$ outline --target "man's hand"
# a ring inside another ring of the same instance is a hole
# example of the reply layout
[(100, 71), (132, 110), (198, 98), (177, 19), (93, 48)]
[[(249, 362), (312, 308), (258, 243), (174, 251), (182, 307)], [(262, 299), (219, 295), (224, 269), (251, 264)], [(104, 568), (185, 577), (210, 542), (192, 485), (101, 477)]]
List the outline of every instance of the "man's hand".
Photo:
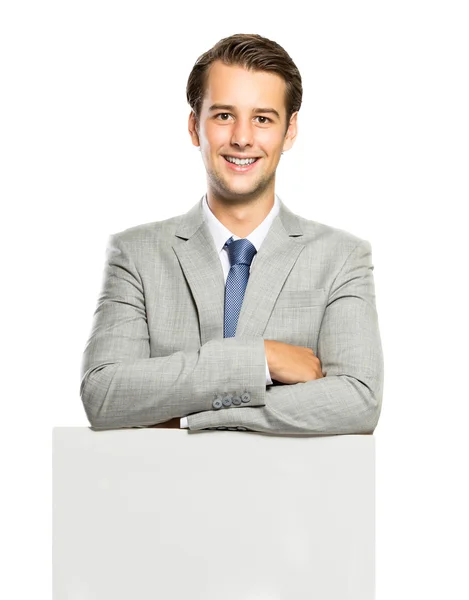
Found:
[(264, 340), (266, 356), (271, 377), (277, 381), (287, 384), (304, 383), (308, 381), (318, 379), (325, 376), (322, 372), (321, 363), (310, 348), (292, 345), (274, 340)]
[(149, 428), (180, 428), (180, 417), (176, 417), (176, 418), (171, 419), (168, 421), (149, 426)]

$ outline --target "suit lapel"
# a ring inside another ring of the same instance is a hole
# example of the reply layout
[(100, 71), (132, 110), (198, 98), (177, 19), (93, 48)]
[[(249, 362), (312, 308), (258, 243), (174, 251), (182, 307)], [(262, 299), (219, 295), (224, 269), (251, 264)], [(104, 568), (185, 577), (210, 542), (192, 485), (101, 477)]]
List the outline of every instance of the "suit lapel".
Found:
[[(280, 210), (273, 222), (253, 262), (239, 317), (236, 333), (236, 337), (262, 336), (275, 303), (288, 275), (305, 246), (300, 240), (302, 235), (299, 219), (280, 200)], [(203, 217), (202, 198), (190, 211), (181, 217), (181, 222), (176, 232), (177, 239), (173, 246), (196, 303), (200, 322), (201, 340), (202, 345), (212, 339), (223, 338), (224, 306), (225, 283), (222, 266), (211, 235)]]
[[(203, 218), (202, 205), (203, 197), (189, 212), (182, 216), (181, 222), (175, 234), (179, 239), (173, 245), (173, 249), (177, 256), (197, 306), (199, 319), (202, 345), (212, 339), (223, 338), (224, 302), (224, 290), (225, 286), (223, 269), (210, 232)], [(186, 241), (181, 243), (181, 239)]]
[(276, 301), (287, 277), (305, 246), (296, 238), (302, 234), (298, 218), (281, 202), (279, 213), (272, 223), (267, 235), (262, 244), (253, 263), (240, 312), (236, 333), (236, 337), (262, 336), (266, 327)]

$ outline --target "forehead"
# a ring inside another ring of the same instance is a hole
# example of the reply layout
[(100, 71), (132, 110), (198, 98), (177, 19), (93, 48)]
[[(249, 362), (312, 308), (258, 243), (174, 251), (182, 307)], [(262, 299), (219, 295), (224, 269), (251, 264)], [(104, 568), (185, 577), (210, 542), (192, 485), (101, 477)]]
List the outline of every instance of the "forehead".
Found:
[(239, 109), (253, 109), (261, 107), (271, 107), (276, 109), (281, 115), (286, 113), (285, 103), (286, 83), (282, 77), (274, 73), (263, 71), (252, 71), (238, 65), (226, 65), (220, 61), (216, 61), (209, 67), (202, 109), (206, 110), (213, 104), (226, 104), (233, 105)]

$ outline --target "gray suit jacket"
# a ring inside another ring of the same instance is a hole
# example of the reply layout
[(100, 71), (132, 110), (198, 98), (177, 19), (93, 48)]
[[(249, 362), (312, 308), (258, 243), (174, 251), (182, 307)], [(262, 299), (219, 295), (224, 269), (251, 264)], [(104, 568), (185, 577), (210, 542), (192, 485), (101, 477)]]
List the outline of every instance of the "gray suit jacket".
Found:
[[(376, 309), (371, 244), (345, 231), (294, 215), (280, 200), (280, 210), (254, 260), (234, 338), (223, 338), (225, 282), (221, 263), (203, 216), (201, 199), (187, 214), (130, 228), (110, 236), (101, 292), (82, 362), (80, 393), (89, 422), (95, 430), (150, 425), (187, 415), (190, 429), (223, 428), (244, 429), (281, 434), (303, 434), (316, 435), (373, 433), (380, 415), (383, 389), (383, 357)], [(303, 383), (266, 386), (264, 338), (311, 348), (320, 360), (325, 377)]]

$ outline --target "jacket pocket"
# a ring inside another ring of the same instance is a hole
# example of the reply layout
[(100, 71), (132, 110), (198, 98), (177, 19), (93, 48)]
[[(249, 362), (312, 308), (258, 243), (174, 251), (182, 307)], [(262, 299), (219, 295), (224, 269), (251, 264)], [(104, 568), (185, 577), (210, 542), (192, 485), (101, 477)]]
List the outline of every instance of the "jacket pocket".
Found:
[(321, 305), (325, 304), (326, 298), (326, 291), (323, 287), (318, 289), (306, 290), (285, 290), (280, 293), (275, 304), (275, 308), (300, 308)]

